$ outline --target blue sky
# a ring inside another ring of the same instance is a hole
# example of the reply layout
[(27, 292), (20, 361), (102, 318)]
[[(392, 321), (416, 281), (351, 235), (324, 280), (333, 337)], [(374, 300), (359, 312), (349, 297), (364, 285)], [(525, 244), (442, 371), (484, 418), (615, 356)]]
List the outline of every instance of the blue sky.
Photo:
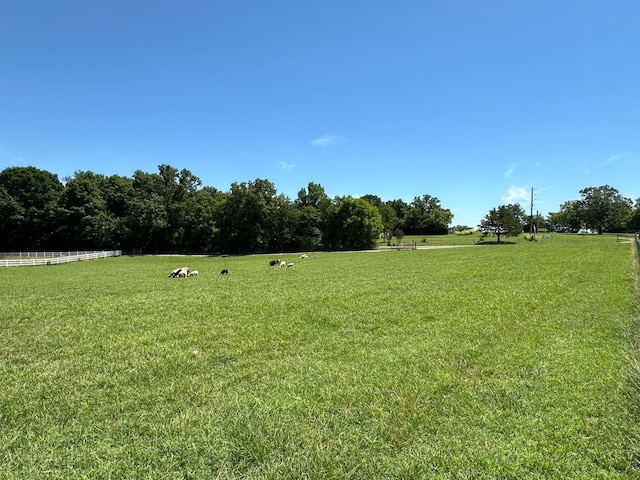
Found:
[(506, 203), (521, 203), (528, 213), (532, 187), (534, 191), (534, 212), (557, 211), (563, 201), (579, 199), (581, 188), (608, 184), (634, 200), (640, 197), (640, 1), (508, 0), (400, 0), (395, 2), (375, 0), (192, 0), (159, 2), (128, 0), (5, 0), (0, 7), (0, 170), (12, 166), (34, 166), (67, 178), (79, 170), (130, 176), (137, 170), (156, 174), (159, 163), (188, 169), (206, 185), (227, 191), (232, 183), (266, 178), (291, 199), (310, 182), (320, 183), (330, 196), (374, 194), (387, 201), (431, 194), (454, 213), (454, 223), (475, 226), (490, 209)]

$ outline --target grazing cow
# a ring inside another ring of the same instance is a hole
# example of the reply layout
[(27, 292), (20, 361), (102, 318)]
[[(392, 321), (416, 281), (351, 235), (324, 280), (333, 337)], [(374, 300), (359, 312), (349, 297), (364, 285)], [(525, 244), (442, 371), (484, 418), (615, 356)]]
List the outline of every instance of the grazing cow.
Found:
[(288, 264), (284, 261), (280, 261), (279, 266), (282, 267), (286, 267), (287, 265)]
[(220, 275), (228, 275), (229, 273), (228, 269), (224, 268), (226, 269), (224, 269), (220, 271)]
[(269, 263), (270, 266), (278, 266), (280, 264), (280, 260), (278, 259), (274, 259), (276, 260), (271, 260)]
[(199, 274), (198, 270), (194, 270), (189, 272), (188, 276), (199, 276)]
[(305, 253), (304, 253), (300, 255), (300, 257), (303, 261), (304, 260), (308, 259), (308, 255)]
[(285, 266), (288, 268), (290, 268), (294, 267), (294, 263), (289, 263)]

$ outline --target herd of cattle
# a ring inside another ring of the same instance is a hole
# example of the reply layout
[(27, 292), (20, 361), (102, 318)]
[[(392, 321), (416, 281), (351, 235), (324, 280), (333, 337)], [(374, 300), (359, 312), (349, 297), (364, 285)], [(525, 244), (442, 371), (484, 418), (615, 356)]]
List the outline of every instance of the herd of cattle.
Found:
[[(181, 267), (173, 270), (168, 276), (170, 278), (185, 278), (195, 276), (199, 276), (198, 270), (190, 270), (189, 267)], [(290, 262), (288, 263), (279, 259), (269, 260), (269, 266), (276, 266), (290, 268), (294, 268), (294, 263)], [(229, 270), (225, 268), (220, 271), (220, 275), (229, 275)], [(309, 259), (308, 254), (304, 253), (299, 256), (303, 260)]]

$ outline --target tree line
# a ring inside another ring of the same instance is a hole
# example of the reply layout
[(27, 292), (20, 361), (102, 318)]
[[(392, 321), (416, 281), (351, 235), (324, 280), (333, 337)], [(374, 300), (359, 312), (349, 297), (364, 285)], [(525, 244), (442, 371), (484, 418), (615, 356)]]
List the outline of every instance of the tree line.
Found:
[(608, 185), (596, 187), (590, 187), (580, 190), (581, 199), (563, 202), (558, 212), (552, 212), (545, 218), (532, 217), (526, 214), (520, 205), (516, 204), (502, 205), (491, 210), (482, 220), (479, 226), (480, 230), (487, 234), (495, 234), (499, 243), (501, 236), (516, 236), (524, 231), (535, 234), (542, 229), (549, 231), (581, 233), (594, 233), (601, 234), (605, 232), (618, 233), (636, 232), (640, 231), (640, 198), (634, 202), (629, 198), (622, 196), (618, 190)]
[(107, 176), (89, 171), (80, 171), (61, 182), (56, 174), (33, 167), (9, 167), (0, 172), (0, 251), (121, 249), (125, 251), (191, 253), (263, 253), (281, 251), (364, 249), (374, 247), (380, 235), (389, 240), (393, 236), (446, 233), (453, 218), (451, 211), (442, 207), (438, 199), (426, 194), (408, 203), (401, 200), (383, 201), (373, 194), (361, 197), (341, 196), (329, 198), (322, 186), (312, 182), (300, 190), (295, 200), (278, 193), (273, 183), (264, 179), (232, 184), (227, 192), (202, 184), (201, 180), (187, 169), (179, 170), (169, 165), (159, 165), (156, 174), (136, 170), (132, 177), (116, 175)]
[(562, 204), (559, 211), (549, 214), (549, 221), (556, 230), (573, 231), (589, 230), (601, 234), (605, 232), (640, 232), (640, 198), (636, 199), (635, 203), (629, 198), (622, 196), (618, 190), (608, 185), (598, 187), (590, 187), (580, 190), (581, 199), (567, 201)]
[[(322, 185), (311, 182), (292, 199), (278, 192), (274, 184), (264, 179), (232, 184), (227, 192), (202, 184), (201, 180), (186, 169), (179, 170), (169, 165), (159, 165), (156, 174), (136, 170), (132, 177), (116, 175), (107, 176), (89, 171), (80, 171), (61, 182), (56, 174), (33, 167), (9, 167), (0, 172), (0, 251), (29, 250), (73, 250), (120, 249), (129, 252), (212, 253), (265, 253), (270, 252), (361, 249), (374, 247), (380, 236), (390, 243), (392, 236), (447, 234), (454, 219), (451, 211), (443, 207), (437, 198), (427, 194), (414, 198), (410, 204), (400, 199), (384, 201), (375, 195), (328, 197)], [(491, 210), (477, 227), (484, 233), (511, 236), (532, 230), (618, 232), (640, 231), (640, 201), (623, 197), (615, 188), (606, 185), (581, 189), (581, 199), (568, 201), (544, 218), (527, 216), (520, 205), (502, 205)], [(452, 230), (470, 230), (469, 226), (455, 226)]]

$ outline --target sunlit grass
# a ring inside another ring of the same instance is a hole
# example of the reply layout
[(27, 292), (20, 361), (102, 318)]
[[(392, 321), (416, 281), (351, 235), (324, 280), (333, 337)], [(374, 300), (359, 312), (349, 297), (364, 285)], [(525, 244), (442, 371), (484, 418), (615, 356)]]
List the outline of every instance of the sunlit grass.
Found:
[[(0, 269), (0, 356), (0, 476), (13, 478), (637, 478), (639, 429), (632, 413), (633, 393), (628, 364), (633, 318), (629, 244), (574, 240), (459, 249), (365, 253), (320, 253), (303, 262), (295, 255), (282, 256), (295, 268), (268, 267), (269, 257), (136, 257), (98, 260), (69, 265)], [(200, 278), (167, 279), (170, 270), (185, 264), (200, 271)], [(217, 275), (221, 268), (229, 268), (230, 276)]]

